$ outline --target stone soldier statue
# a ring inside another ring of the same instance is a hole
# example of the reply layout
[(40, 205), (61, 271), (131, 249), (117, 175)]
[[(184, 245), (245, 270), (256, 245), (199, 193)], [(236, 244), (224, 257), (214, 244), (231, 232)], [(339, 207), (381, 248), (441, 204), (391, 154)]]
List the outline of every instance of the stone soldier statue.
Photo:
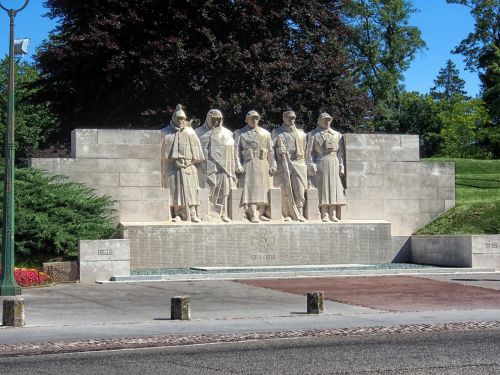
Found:
[(205, 123), (195, 131), (200, 140), (203, 150), (205, 158), (205, 162), (200, 165), (200, 173), (201, 185), (209, 188), (209, 199), (216, 211), (224, 222), (229, 222), (228, 211), (228, 196), (232, 187), (235, 187), (236, 181), (234, 159), (234, 141), (232, 132), (222, 125), (223, 119), (222, 113), (216, 109), (211, 109), (207, 114)]
[(276, 173), (276, 163), (272, 143), (271, 134), (266, 130), (258, 126), (260, 116), (256, 111), (252, 110), (247, 113), (245, 121), (246, 126), (234, 132), (235, 146), (235, 158), (236, 172), (239, 176), (238, 186), (242, 188), (242, 194), (241, 205), (246, 208), (247, 213), (251, 222), (256, 223), (260, 221), (270, 221), (268, 210), (269, 206), (268, 192), (271, 186), (271, 176)]
[(282, 198), (282, 211), (285, 221), (294, 220), (305, 221), (304, 214), (305, 190), (307, 187), (307, 166), (305, 160), (305, 154), (306, 136), (303, 130), (296, 128), (295, 123), (296, 116), (294, 111), (287, 111), (283, 113), (283, 124), (272, 132), (272, 137), (274, 145), (277, 162), (277, 172), (274, 178), (274, 185), (281, 188)]
[(318, 189), (319, 206), (321, 215), (321, 220), (325, 222), (332, 221), (339, 221), (341, 218), (341, 206), (346, 205), (346, 200), (340, 176), (344, 174), (344, 167), (341, 143), (342, 139), (342, 134), (334, 130), (330, 127), (333, 118), (328, 113), (322, 113), (319, 117), (317, 123), (318, 127), (307, 134), (306, 158), (309, 172), (313, 186)]
[(186, 115), (183, 110), (181, 105), (178, 104), (169, 125), (162, 130), (162, 186), (169, 189), (170, 193), (170, 204), (172, 208), (172, 215), (174, 223), (183, 220), (195, 222), (200, 222), (197, 212), (197, 206), (199, 206), (198, 191), (199, 188), (198, 171), (195, 164), (204, 160), (203, 151), (199, 140), (195, 132), (186, 120)]

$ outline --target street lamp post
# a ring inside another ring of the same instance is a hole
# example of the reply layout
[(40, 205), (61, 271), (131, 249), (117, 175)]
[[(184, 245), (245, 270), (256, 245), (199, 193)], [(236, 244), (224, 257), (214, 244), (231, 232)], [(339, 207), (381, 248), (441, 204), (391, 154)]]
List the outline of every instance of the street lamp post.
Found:
[(14, 17), (29, 4), (29, 0), (25, 0), (24, 4), (18, 9), (8, 9), (0, 3), (0, 7), (8, 13), (10, 20), (9, 68), (8, 79), (8, 99), (6, 139), (5, 138), (4, 159), (5, 164), (4, 183), (3, 212), (2, 245), (1, 263), (0, 296), (11, 296), (21, 294), (21, 289), (17, 283), (14, 276), (14, 235), (15, 231), (14, 220), (14, 156), (15, 152), (14, 143), (14, 105), (15, 101), (14, 94)]

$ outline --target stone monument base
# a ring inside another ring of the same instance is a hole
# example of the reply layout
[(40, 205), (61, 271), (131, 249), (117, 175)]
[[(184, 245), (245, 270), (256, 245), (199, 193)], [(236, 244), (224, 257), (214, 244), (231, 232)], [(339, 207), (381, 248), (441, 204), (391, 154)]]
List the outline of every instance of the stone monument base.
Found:
[(216, 267), (309, 265), (334, 264), (371, 264), (391, 262), (394, 256), (391, 246), (391, 226), (387, 221), (349, 221), (337, 223), (310, 222), (306, 223), (268, 223), (264, 224), (236, 223), (174, 223), (166, 222), (142, 223), (120, 223), (121, 237), (130, 241), (130, 270), (137, 270), (171, 268), (186, 268), (194, 266)]

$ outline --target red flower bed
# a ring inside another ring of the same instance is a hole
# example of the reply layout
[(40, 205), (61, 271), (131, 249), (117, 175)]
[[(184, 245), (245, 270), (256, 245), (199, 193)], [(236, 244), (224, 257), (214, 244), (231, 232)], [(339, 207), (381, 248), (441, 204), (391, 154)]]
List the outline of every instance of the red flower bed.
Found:
[(48, 275), (35, 269), (23, 268), (15, 268), (14, 273), (15, 278), (18, 284), (22, 287), (26, 287), (42, 285), (48, 284), (50, 280)]

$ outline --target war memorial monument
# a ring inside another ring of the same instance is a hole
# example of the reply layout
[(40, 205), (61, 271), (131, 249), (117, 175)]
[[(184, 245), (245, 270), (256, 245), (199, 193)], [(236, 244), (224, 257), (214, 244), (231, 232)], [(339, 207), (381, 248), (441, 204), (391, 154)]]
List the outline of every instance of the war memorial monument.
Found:
[[(392, 134), (341, 134), (332, 128), (332, 117), (327, 113), (320, 113), (315, 128), (307, 134), (296, 126), (294, 111), (284, 111), (282, 125), (270, 131), (261, 126), (261, 116), (254, 110), (242, 115), (241, 127), (233, 133), (225, 127), (223, 113), (215, 108), (209, 110), (202, 125), (194, 129), (182, 106), (178, 104), (169, 124), (161, 130), (131, 130), (77, 129), (72, 132), (71, 158), (32, 158), (31, 166), (87, 184), (99, 194), (111, 196), (116, 202), (116, 220), (120, 230), (119, 238), (128, 240), (130, 256), (126, 267), (132, 270), (164, 269), (169, 268), (308, 265), (388, 263), (398, 257), (405, 242), (414, 231), (455, 205), (454, 163), (419, 161), (419, 136)], [(120, 256), (104, 251), (92, 258), (93, 263), (105, 257), (120, 262)]]

